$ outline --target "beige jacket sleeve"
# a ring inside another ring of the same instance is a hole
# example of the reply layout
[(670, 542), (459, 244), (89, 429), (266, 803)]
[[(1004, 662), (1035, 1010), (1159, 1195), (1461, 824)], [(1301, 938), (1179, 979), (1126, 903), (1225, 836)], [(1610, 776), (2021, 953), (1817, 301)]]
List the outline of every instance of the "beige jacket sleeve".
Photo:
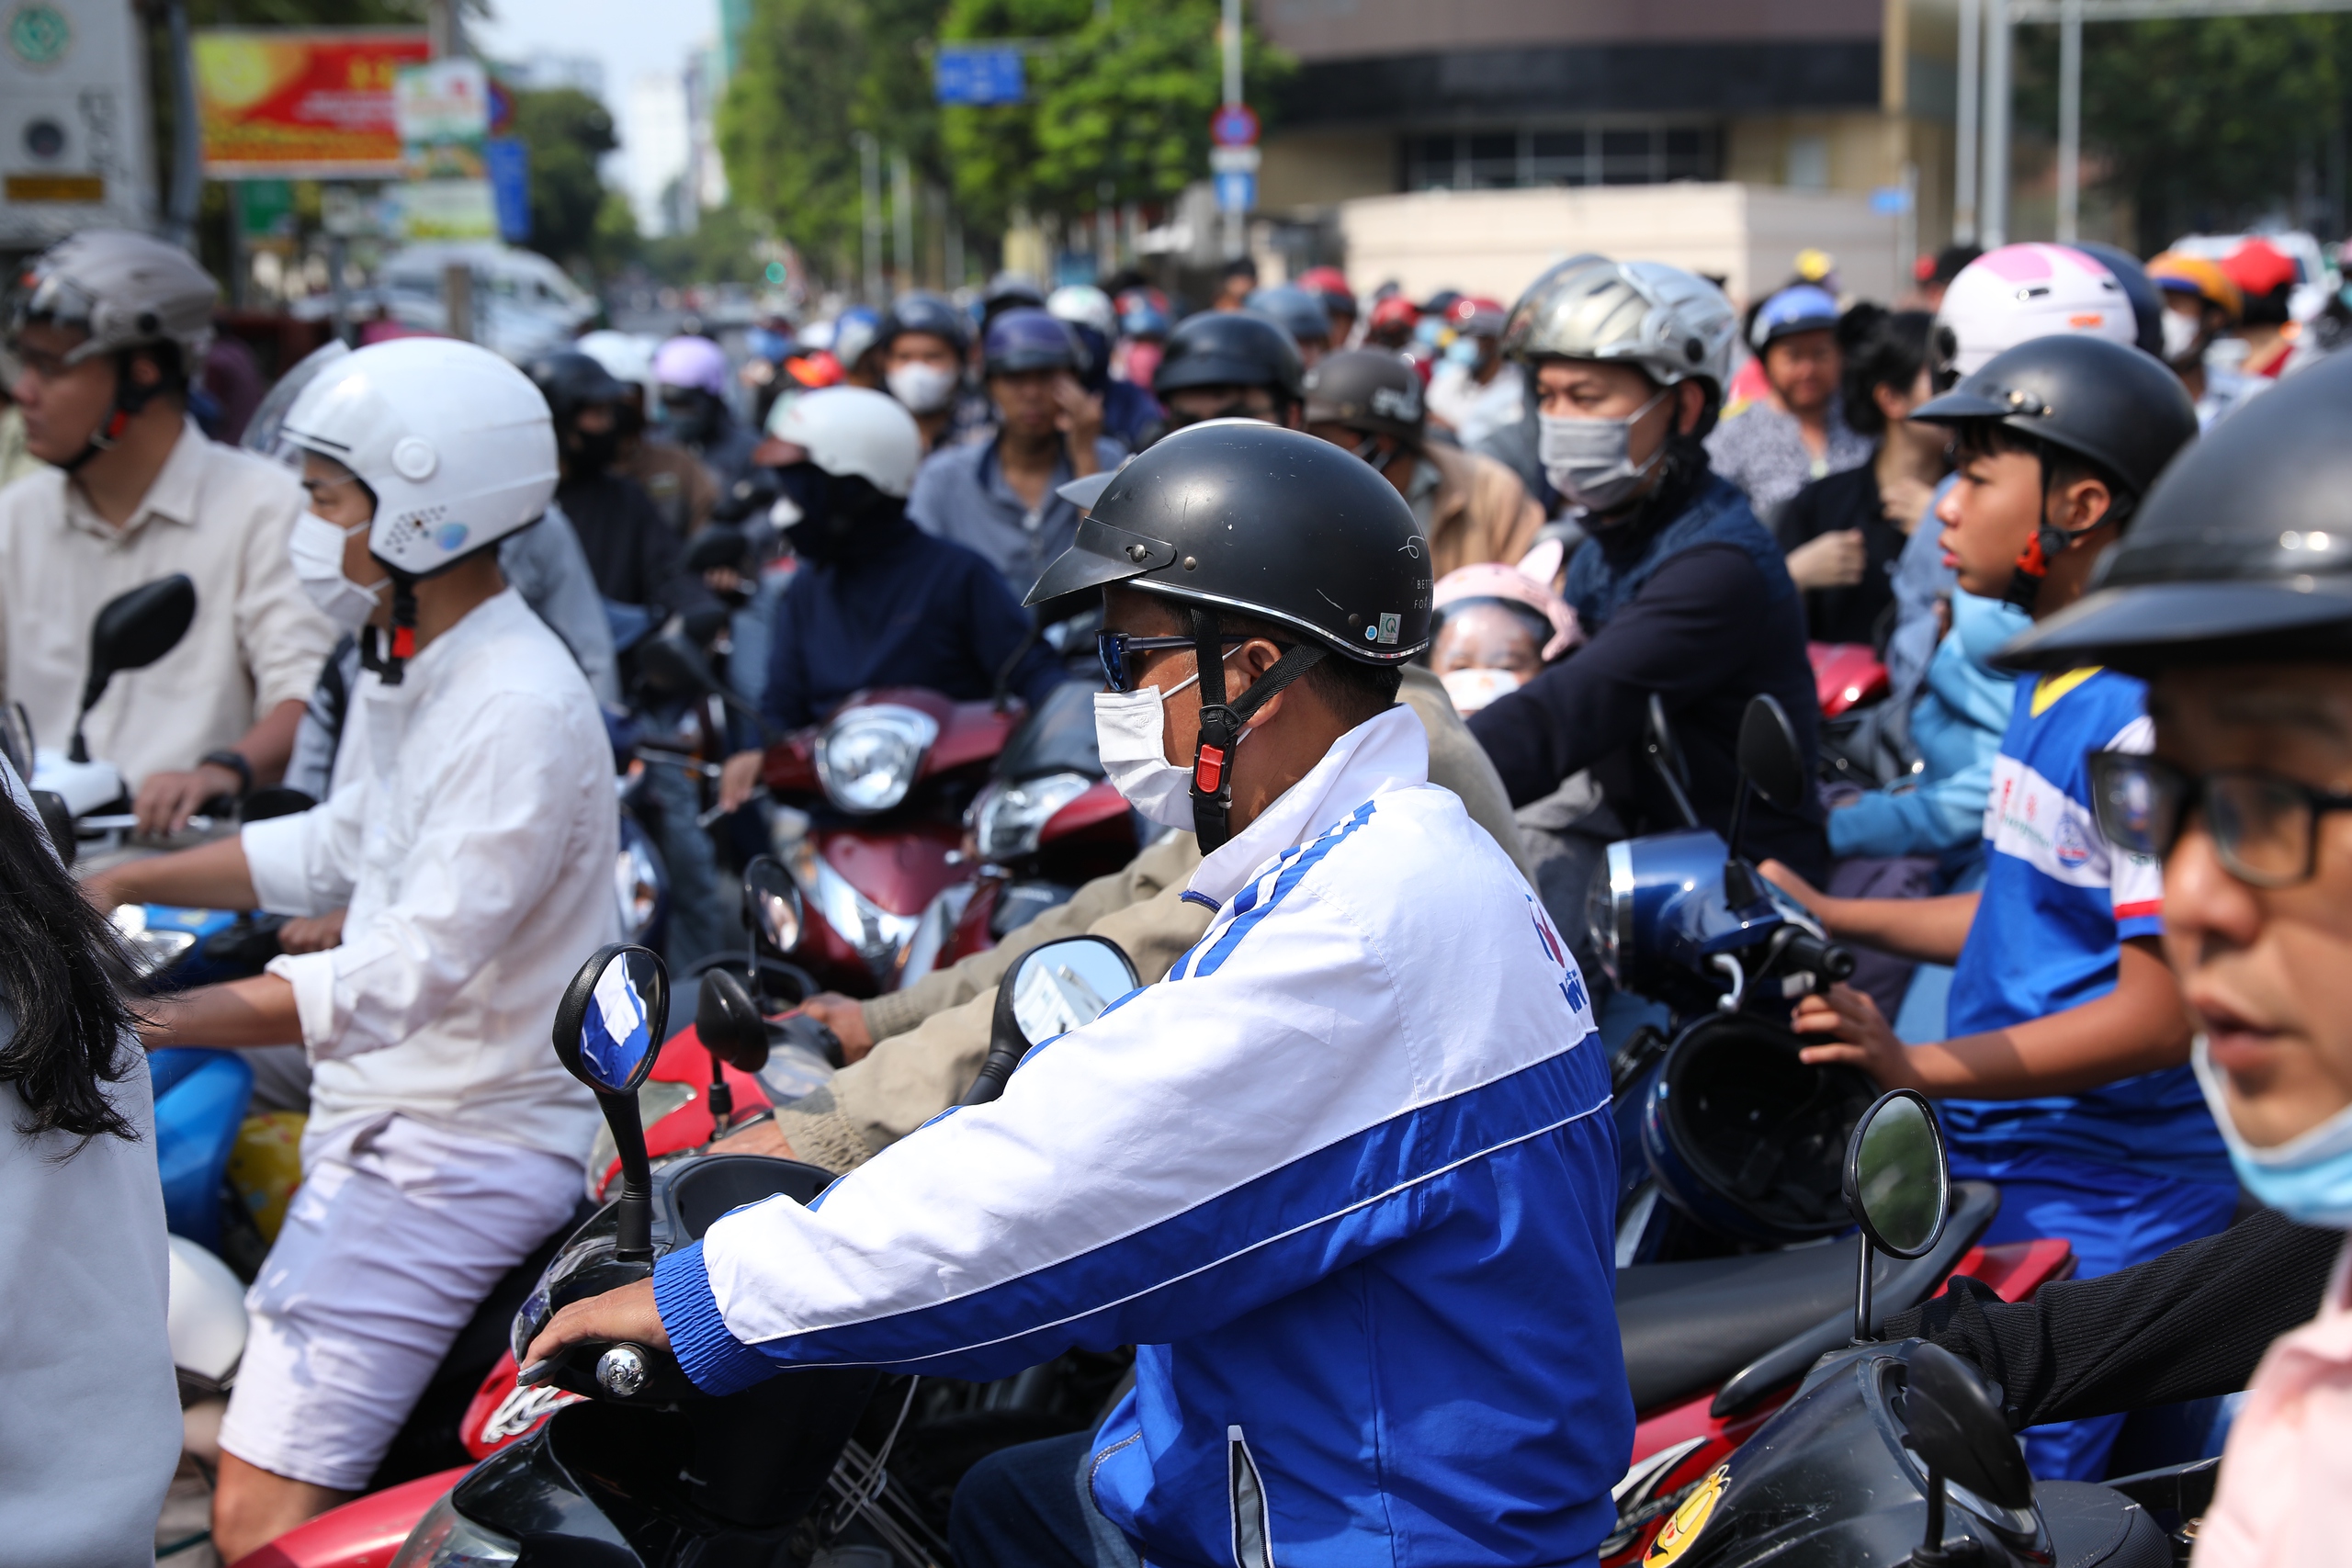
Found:
[[(1206, 929), (1212, 911), (1181, 897), (1201, 859), (1195, 837), (1182, 832), (1165, 835), (1119, 873), (1090, 882), (1069, 901), (1016, 930), (1001, 944), (898, 992), (864, 1003), (865, 1017), (877, 1042), (866, 1057), (833, 1074), (827, 1087), (776, 1112), (776, 1127), (799, 1157), (837, 1171), (852, 1168), (956, 1102), (977, 1074), (987, 1053), (998, 981), (1018, 954), (1045, 942), (1084, 932), (1109, 938), (1128, 953), (1145, 984), (1157, 983)], [(1400, 694), (1429, 730), (1431, 781), (1461, 796), (1470, 815), (1495, 838), (1532, 886), (1532, 874), (1500, 780), (1432, 674), (1408, 665)]]
[(306, 504), (302, 491), (287, 471), (242, 453), (235, 453), (235, 482), (252, 511), (243, 536), (235, 610), (240, 648), (254, 685), (255, 720), (286, 701), (308, 701), (337, 635), (334, 626), (311, 604), (295, 575), (288, 547), (291, 528)]

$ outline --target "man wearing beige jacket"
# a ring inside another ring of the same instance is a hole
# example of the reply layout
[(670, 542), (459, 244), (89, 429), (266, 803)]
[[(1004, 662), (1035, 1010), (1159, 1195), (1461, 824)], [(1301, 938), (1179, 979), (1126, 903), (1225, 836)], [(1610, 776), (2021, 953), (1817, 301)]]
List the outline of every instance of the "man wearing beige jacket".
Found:
[[(810, 998), (803, 1010), (836, 1031), (851, 1061), (822, 1088), (726, 1142), (729, 1151), (784, 1154), (838, 1171), (854, 1168), (957, 1101), (978, 1070), (987, 1051), (997, 983), (1018, 955), (1046, 942), (1086, 932), (1109, 938), (1127, 952), (1142, 979), (1156, 984), (1205, 930), (1214, 911), (1181, 898), (1203, 856), (1193, 834), (1171, 829), (1157, 839), (1124, 869), (1084, 885), (1070, 899), (1009, 933), (998, 946), (888, 994), (863, 1002), (830, 994)], [(1498, 778), (1453, 709), (1438, 680), (1419, 665), (1408, 665), (1400, 694), (1428, 731), (1430, 782), (1453, 791), (1532, 885), (1532, 876)]]

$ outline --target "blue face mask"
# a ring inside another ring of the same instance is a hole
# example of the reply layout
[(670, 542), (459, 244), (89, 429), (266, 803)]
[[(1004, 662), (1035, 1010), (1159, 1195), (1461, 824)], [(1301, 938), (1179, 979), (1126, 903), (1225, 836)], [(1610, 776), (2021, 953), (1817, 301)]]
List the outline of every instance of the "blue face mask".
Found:
[(2240, 1181), (2256, 1199), (2295, 1222), (2312, 1226), (2352, 1230), (2352, 1107), (2348, 1107), (2297, 1137), (2272, 1148), (2256, 1147), (2245, 1142), (2231, 1120), (2219, 1071), (2210, 1063), (2206, 1042), (2200, 1035), (2192, 1048), (2192, 1065)]
[(1475, 367), (1481, 361), (1483, 344), (1477, 339), (1465, 336), (1458, 338), (1446, 347), (1443, 357), (1449, 362), (1465, 367)]

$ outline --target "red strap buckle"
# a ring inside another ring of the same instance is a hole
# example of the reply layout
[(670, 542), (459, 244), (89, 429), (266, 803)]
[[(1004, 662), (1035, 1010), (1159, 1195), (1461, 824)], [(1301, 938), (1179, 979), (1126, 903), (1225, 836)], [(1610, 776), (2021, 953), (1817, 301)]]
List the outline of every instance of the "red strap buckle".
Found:
[(1201, 793), (1214, 795), (1219, 791), (1227, 754), (1224, 749), (1203, 744), (1197, 751), (1194, 784)]
[(402, 626), (392, 629), (392, 652), (394, 658), (404, 660), (413, 659), (415, 652), (415, 633), (413, 627)]

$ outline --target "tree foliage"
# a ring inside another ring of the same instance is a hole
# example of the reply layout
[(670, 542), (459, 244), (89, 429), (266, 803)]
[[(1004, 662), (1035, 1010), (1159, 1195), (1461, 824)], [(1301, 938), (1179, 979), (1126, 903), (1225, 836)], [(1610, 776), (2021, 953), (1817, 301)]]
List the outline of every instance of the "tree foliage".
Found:
[[(1015, 106), (950, 107), (942, 112), (942, 131), (960, 209), (981, 228), (1001, 229), (1016, 203), (1036, 211), (1082, 212), (1109, 202), (1166, 200), (1207, 172), (1208, 122), (1223, 94), (1217, 0), (953, 0), (941, 32), (949, 41), (1012, 37), (1042, 40), (1025, 58), (1027, 100)], [(1261, 43), (1253, 30), (1245, 33), (1245, 97), (1263, 105), (1273, 84), (1294, 68), (1287, 57)]]
[(532, 228), (529, 245), (562, 265), (595, 264), (598, 259), (599, 215), (607, 197), (599, 175), (598, 158), (618, 147), (612, 117), (600, 101), (577, 88), (514, 92), (513, 133), (526, 145), (529, 163), (528, 192)]
[[(2333, 209), (2341, 187), (2346, 93), (2352, 88), (2352, 18), (2330, 14), (2151, 20), (2088, 27), (2084, 34), (2082, 127), (2086, 158), (2105, 164), (2108, 193), (2130, 205), (2137, 249), (2148, 254), (2186, 231), (2229, 231), (2283, 211), (2293, 220), (2342, 225), (2343, 214)], [(2020, 31), (2018, 118), (2020, 136), (2039, 140), (2056, 120), (2056, 28), (2034, 28)]]
[(922, 47), (935, 30), (944, 0), (755, 0), (738, 69), (718, 114), (718, 136), (734, 200), (761, 213), (781, 236), (835, 276), (852, 276), (860, 230), (860, 157), (855, 134), (871, 134), (886, 152), (904, 152), (919, 183), (943, 186), (934, 109)]

